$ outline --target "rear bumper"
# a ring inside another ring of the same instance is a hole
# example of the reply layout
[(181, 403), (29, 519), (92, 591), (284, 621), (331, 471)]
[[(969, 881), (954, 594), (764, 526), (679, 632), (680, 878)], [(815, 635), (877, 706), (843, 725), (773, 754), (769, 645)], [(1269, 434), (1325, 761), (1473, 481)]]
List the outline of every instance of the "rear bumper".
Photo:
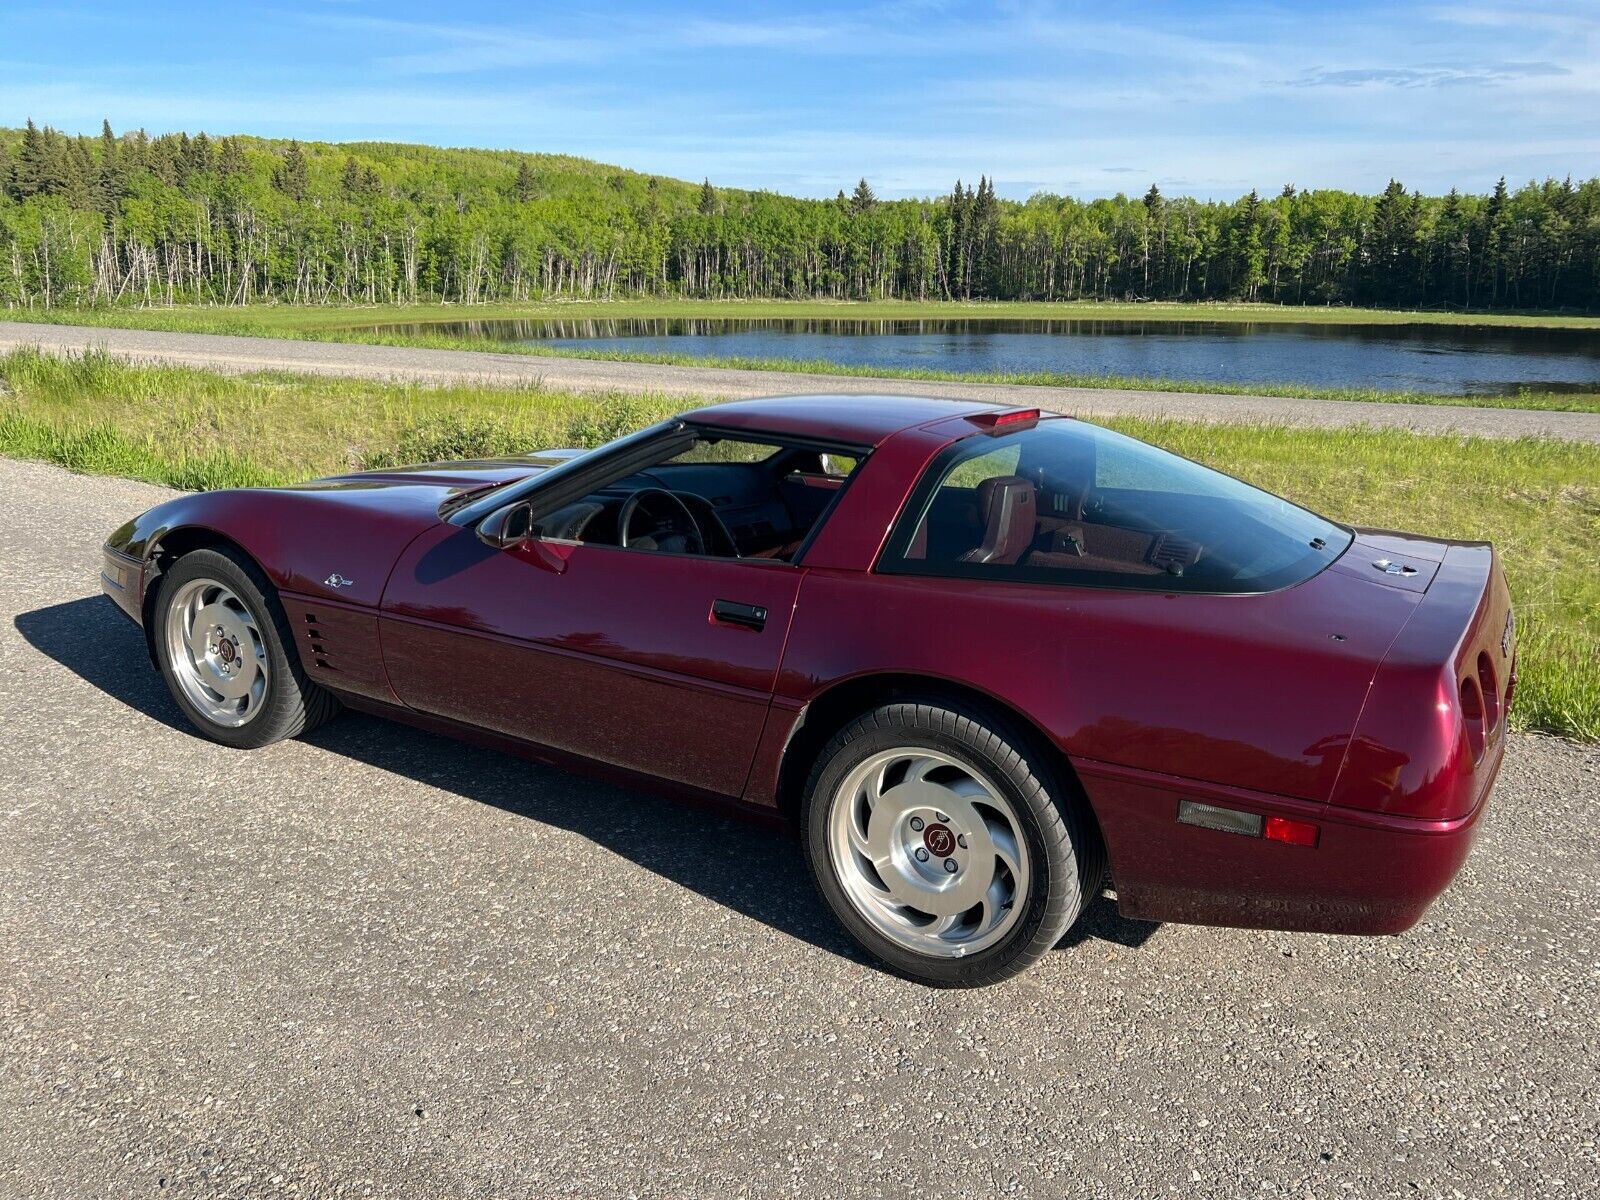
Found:
[(143, 575), (143, 561), (108, 548), (103, 548), (103, 559), (100, 579), (103, 592), (112, 599), (123, 612), (137, 623), (142, 623)]
[[(1505, 739), (1502, 735), (1486, 753), (1484, 784), (1469, 813), (1453, 819), (1428, 820), (1359, 811), (1217, 787), (1106, 764), (1076, 763), (1106, 841), (1121, 913), (1144, 920), (1347, 934), (1395, 934), (1412, 927), (1454, 878), (1468, 854), (1503, 755)], [(1318, 842), (1313, 848), (1177, 823), (1180, 798), (1318, 825)]]

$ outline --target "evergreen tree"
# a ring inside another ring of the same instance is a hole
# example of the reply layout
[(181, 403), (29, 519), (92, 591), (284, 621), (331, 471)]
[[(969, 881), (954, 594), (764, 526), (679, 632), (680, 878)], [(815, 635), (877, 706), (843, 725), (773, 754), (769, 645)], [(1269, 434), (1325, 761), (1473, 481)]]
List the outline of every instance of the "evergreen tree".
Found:
[(1159, 278), (1163, 272), (1165, 253), (1165, 201), (1156, 184), (1152, 183), (1143, 200), (1145, 216), (1141, 229), (1143, 276), (1142, 294), (1149, 294), (1152, 277)]
[(703, 182), (700, 192), (698, 204), (698, 211), (701, 215), (710, 216), (716, 215), (719, 209), (718, 198), (715, 190), (707, 177)]
[(1501, 277), (1506, 266), (1510, 231), (1509, 196), (1505, 178), (1501, 175), (1485, 209), (1483, 262), (1488, 274), (1488, 302), (1492, 307), (1500, 296)]
[(247, 168), (243, 149), (236, 137), (226, 137), (222, 139), (217, 165), (217, 171), (220, 177), (227, 179), (242, 175)]
[(298, 141), (291, 141), (286, 148), (281, 163), (274, 176), (274, 185), (282, 192), (294, 200), (299, 201), (304, 200), (309, 186), (309, 171), (305, 155)]
[(100, 139), (100, 155), (95, 192), (96, 207), (108, 214), (115, 212), (125, 191), (126, 179), (119, 144), (108, 119), (103, 119)]
[(875, 194), (864, 177), (859, 180), (852, 194), (850, 200), (851, 211), (857, 215), (871, 211), (876, 208), (878, 202)]
[(213, 146), (207, 135), (202, 131), (190, 142), (187, 162), (190, 173), (204, 173), (210, 171), (213, 165)]
[(1235, 238), (1235, 277), (1234, 292), (1247, 300), (1254, 300), (1261, 287), (1266, 281), (1266, 260), (1261, 214), (1262, 206), (1258, 192), (1253, 189), (1240, 203)]
[(64, 197), (73, 207), (86, 208), (95, 207), (98, 173), (87, 139), (80, 136), (72, 139), (61, 137), (57, 153), (51, 155), (52, 172), (47, 185), (48, 193)]
[(12, 182), (12, 195), (18, 199), (25, 199), (44, 190), (50, 169), (49, 161), (50, 155), (47, 133), (39, 129), (31, 117), (27, 122), (20, 145)]
[(530, 160), (526, 158), (519, 159), (518, 170), (514, 186), (514, 194), (519, 202), (526, 203), (534, 199), (537, 193), (537, 181)]

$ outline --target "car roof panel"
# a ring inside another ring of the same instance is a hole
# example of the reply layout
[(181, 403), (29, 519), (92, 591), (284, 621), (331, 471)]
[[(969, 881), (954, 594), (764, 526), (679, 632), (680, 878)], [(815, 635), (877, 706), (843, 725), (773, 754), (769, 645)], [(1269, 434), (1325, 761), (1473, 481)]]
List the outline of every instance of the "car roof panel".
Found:
[(1009, 407), (969, 401), (907, 395), (858, 394), (811, 394), (729, 402), (687, 412), (681, 418), (691, 423), (797, 437), (804, 437), (874, 447), (901, 430), (955, 417), (963, 417)]

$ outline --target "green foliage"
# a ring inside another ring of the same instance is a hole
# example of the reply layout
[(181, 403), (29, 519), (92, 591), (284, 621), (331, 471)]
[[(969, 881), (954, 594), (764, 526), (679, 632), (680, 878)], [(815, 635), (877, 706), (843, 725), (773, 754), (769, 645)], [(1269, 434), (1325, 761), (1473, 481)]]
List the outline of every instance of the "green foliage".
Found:
[(1041, 192), (1023, 203), (1001, 200), (988, 178), (935, 199), (881, 201), (864, 179), (836, 201), (816, 201), (667, 180), (568, 157), (371, 143), (342, 145), (184, 134), (72, 137), (32, 125), (0, 134), (0, 305), (242, 304), (263, 298), (298, 303), (524, 302), (541, 298), (652, 295), (858, 299), (1260, 299), (1283, 303), (1600, 309), (1600, 180), (1500, 184), (1490, 196), (1423, 197), (1394, 182), (1378, 197), (1293, 189), (1223, 204), (1149, 193), (1085, 202)]
[(567, 428), (569, 447), (588, 448), (602, 445), (660, 419), (662, 415), (660, 403), (632, 397), (620, 396), (605, 404), (587, 408), (572, 419)]
[(403, 428), (392, 446), (386, 446), (364, 455), (362, 464), (365, 469), (386, 468), (412, 464), (494, 458), (526, 453), (533, 448), (518, 440), (518, 435), (504, 418), (493, 416), (464, 417), (446, 413)]

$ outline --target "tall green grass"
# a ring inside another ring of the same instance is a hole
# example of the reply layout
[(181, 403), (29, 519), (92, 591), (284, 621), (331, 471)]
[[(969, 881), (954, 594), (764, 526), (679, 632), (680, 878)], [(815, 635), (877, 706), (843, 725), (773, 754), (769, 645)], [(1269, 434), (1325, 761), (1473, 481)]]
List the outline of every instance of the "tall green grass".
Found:
[[(592, 445), (692, 405), (683, 399), (633, 396), (584, 397), (537, 387), (429, 386), (273, 374), (233, 378), (188, 368), (127, 366), (98, 353), (67, 358), (22, 350), (0, 358), (0, 453), (55, 462), (79, 471), (123, 475), (187, 489), (280, 483), (367, 466), (525, 452), (543, 447)], [(1122, 419), (1105, 423), (1273, 490), (1343, 522), (1494, 541), (1505, 562), (1519, 616), (1521, 681), (1514, 718), (1519, 727), (1600, 741), (1600, 446), (1535, 439), (1509, 441), (1423, 436), (1395, 430), (1317, 430)]]

